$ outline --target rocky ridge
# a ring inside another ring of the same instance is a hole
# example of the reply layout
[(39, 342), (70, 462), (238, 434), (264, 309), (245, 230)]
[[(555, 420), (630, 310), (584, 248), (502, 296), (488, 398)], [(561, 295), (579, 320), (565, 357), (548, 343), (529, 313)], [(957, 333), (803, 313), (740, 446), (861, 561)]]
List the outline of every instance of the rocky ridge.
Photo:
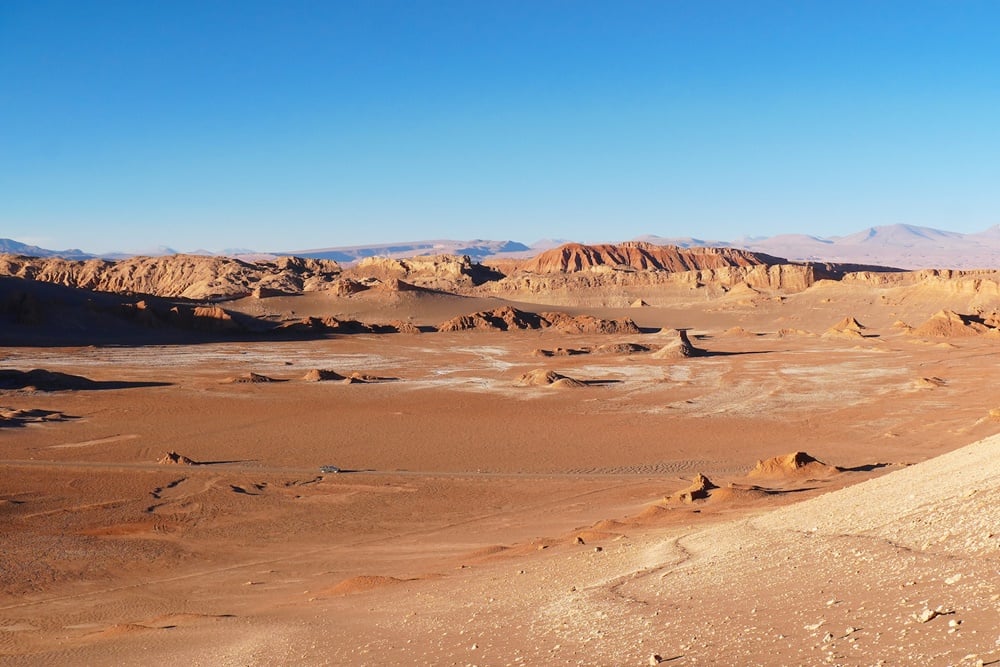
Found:
[(728, 267), (744, 267), (785, 263), (786, 260), (758, 253), (729, 248), (680, 248), (676, 246), (662, 246), (644, 242), (627, 242), (619, 244), (587, 245), (575, 243), (566, 244), (554, 249), (545, 251), (521, 264), (522, 270), (533, 273), (569, 273), (583, 271), (633, 270), (677, 272), (695, 271)]
[(256, 290), (266, 290), (273, 294), (292, 294), (329, 288), (341, 271), (337, 262), (289, 257), (269, 262), (252, 263), (224, 257), (208, 257), (192, 255), (174, 255), (159, 257), (136, 257), (118, 261), (96, 259), (77, 261), (54, 258), (35, 258), (12, 255), (0, 255), (0, 275), (4, 275), (93, 291), (130, 295), (139, 294), (197, 300), (225, 300), (251, 295)]
[[(218, 302), (250, 296), (262, 298), (322, 291), (347, 299), (359, 293), (400, 295), (405, 292), (443, 292), (464, 295), (534, 299), (543, 294), (553, 303), (619, 288), (698, 290), (705, 288), (716, 296), (745, 294), (745, 298), (802, 292), (825, 280), (867, 285), (887, 290), (901, 289), (951, 297), (969, 298), (969, 308), (1000, 297), (1000, 271), (964, 271), (937, 269), (908, 272), (868, 266), (789, 262), (778, 257), (730, 248), (684, 248), (639, 242), (610, 245), (567, 244), (525, 260), (511, 260), (489, 266), (472, 261), (468, 256), (436, 255), (398, 259), (371, 256), (346, 269), (331, 260), (288, 257), (257, 261), (190, 255), (128, 258), (116, 261), (93, 259), (79, 261), (0, 254), (0, 276), (8, 276), (99, 292)], [(624, 306), (635, 303), (634, 295), (622, 293), (622, 301), (603, 305)]]
[(532, 313), (519, 310), (507, 305), (490, 311), (482, 311), (453, 318), (439, 325), (437, 330), (442, 332), (476, 330), (526, 330), (549, 329), (565, 333), (588, 334), (640, 334), (638, 326), (629, 318), (609, 320), (586, 315), (573, 316), (562, 312), (554, 312)]

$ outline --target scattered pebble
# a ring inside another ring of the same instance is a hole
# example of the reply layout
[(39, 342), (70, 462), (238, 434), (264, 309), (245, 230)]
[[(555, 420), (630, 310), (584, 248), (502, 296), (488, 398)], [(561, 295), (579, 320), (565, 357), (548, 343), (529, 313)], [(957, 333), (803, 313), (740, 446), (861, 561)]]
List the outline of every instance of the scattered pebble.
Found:
[(949, 609), (944, 609), (940, 608), (933, 610), (926, 608), (920, 613), (915, 615), (916, 620), (921, 623), (925, 623), (939, 616), (954, 613), (954, 611)]

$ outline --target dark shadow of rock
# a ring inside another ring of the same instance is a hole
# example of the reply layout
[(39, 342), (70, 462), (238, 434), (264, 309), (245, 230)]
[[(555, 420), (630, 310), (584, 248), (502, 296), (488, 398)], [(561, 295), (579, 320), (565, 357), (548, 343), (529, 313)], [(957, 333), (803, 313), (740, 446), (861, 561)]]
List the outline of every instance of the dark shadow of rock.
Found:
[(894, 464), (883, 462), (878, 463), (867, 464), (859, 466), (846, 468), (840, 468), (841, 471), (846, 472), (871, 472), (875, 470), (891, 466)]
[(43, 391), (90, 390), (102, 390), (169, 386), (173, 383), (163, 382), (135, 381), (94, 381), (82, 376), (39, 369), (24, 371), (9, 369), (0, 370), (0, 389), (13, 390), (20, 390), (27, 389)]

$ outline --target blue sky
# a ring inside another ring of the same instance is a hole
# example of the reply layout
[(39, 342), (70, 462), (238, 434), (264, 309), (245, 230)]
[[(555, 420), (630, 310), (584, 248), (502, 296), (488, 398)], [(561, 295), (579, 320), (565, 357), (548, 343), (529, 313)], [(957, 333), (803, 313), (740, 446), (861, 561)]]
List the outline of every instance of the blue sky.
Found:
[(77, 247), (94, 252), (153, 248), (289, 250), (430, 238), (613, 241), (649, 234), (720, 239), (794, 232), (830, 236), (899, 222), (970, 233), (1000, 222), (1000, 7), (996, 2), (766, 2), (660, 1), (656, 2), (424, 1), (298, 2), (63, 2), (7, 0), (0, 4), (0, 236), (53, 248)]

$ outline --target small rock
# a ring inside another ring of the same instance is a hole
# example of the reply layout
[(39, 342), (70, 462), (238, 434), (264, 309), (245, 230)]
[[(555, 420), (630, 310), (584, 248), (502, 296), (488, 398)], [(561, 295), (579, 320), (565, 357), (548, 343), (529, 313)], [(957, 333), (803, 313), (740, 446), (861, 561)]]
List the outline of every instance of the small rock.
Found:
[(926, 608), (914, 617), (918, 622), (923, 623), (928, 622), (940, 614), (935, 610), (933, 610)]
[(649, 656), (648, 664), (654, 666), (660, 664), (663, 660), (661, 656), (657, 654), (653, 654)]
[(945, 579), (944, 583), (951, 585), (957, 583), (962, 577), (962, 573), (957, 573)]
[(604, 549), (600, 546), (596, 546), (594, 549), (595, 552), (602, 552), (603, 550)]
[(953, 619), (949, 621), (948, 625), (952, 628), (956, 628), (960, 625), (961, 625), (962, 621), (957, 619)]
[(832, 641), (833, 641), (834, 637), (832, 633), (828, 632), (824, 635), (822, 642), (824, 643), (828, 643)]
[(843, 636), (848, 636), (858, 631), (857, 630), (854, 626), (850, 626), (845, 629), (845, 635)]
[(580, 536), (575, 537), (575, 543), (579, 545), (584, 545), (585, 543), (584, 539)]

